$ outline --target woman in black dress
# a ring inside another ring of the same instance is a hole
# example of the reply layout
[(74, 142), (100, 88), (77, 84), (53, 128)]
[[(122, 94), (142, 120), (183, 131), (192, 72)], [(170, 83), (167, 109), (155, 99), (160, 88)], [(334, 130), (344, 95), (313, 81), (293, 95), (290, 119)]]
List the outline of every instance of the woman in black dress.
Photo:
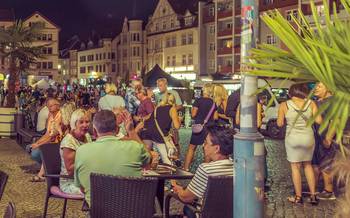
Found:
[(179, 129), (180, 127), (180, 123), (179, 119), (175, 105), (175, 96), (169, 93), (164, 95), (162, 100), (148, 119), (145, 120), (143, 124), (141, 123), (138, 125), (143, 125), (143, 129), (140, 133), (140, 137), (147, 146), (151, 149), (156, 146), (161, 158), (164, 163), (171, 164), (168, 155), (164, 140), (157, 128), (155, 121), (155, 111), (156, 113), (156, 120), (165, 137), (169, 134), (172, 125), (173, 123), (174, 128)]
[[(213, 86), (210, 84), (205, 84), (202, 90), (203, 94), (201, 98), (195, 100), (194, 105), (193, 103), (191, 114), (196, 124), (203, 124), (206, 117), (211, 112), (210, 116), (202, 131), (200, 133), (196, 133), (192, 132), (190, 143), (187, 151), (184, 165), (184, 169), (188, 171), (192, 162), (197, 145), (202, 145), (207, 135), (206, 127), (208, 123), (212, 123), (218, 117), (216, 112), (217, 108), (212, 98), (211, 98), (213, 90)], [(215, 109), (211, 111), (213, 105)]]

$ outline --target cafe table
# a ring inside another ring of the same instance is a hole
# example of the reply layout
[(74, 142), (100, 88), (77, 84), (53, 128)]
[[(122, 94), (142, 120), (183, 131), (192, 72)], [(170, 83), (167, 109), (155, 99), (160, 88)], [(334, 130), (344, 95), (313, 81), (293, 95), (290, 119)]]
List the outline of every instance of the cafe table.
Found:
[(161, 209), (163, 212), (164, 194), (164, 190), (165, 180), (185, 180), (192, 179), (194, 175), (194, 174), (191, 173), (183, 170), (179, 168), (165, 164), (161, 164), (154, 170), (144, 170), (143, 172), (143, 176), (146, 177), (154, 177), (158, 178), (158, 182), (157, 193), (156, 195), (158, 200), (160, 204)]

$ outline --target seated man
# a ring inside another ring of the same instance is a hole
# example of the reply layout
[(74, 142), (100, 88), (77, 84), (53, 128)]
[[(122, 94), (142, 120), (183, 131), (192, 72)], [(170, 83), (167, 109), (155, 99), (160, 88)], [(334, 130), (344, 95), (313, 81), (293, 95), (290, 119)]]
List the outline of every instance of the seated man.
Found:
[[(56, 99), (52, 98), (47, 101), (47, 105), (49, 112), (49, 114), (46, 126), (46, 133), (39, 139), (34, 143), (26, 147), (26, 150), (31, 154), (31, 158), (41, 164), (41, 159), (39, 147), (44, 144), (49, 143), (58, 143), (62, 138), (63, 134), (61, 128), (62, 119), (60, 111), (59, 112), (60, 106), (60, 102)], [(42, 165), (41, 168), (38, 174), (39, 175), (34, 176), (31, 181), (34, 182), (39, 182), (44, 181), (44, 170)]]
[[(145, 145), (138, 142), (140, 140), (120, 140), (116, 137), (117, 129), (116, 117), (112, 111), (108, 110), (101, 110), (94, 116), (93, 123), (94, 130), (97, 135), (97, 139), (95, 142), (84, 144), (77, 149), (75, 160), (74, 175), (75, 185), (81, 188), (85, 195), (85, 199), (90, 206), (90, 176), (91, 172), (118, 176), (126, 176), (141, 177), (142, 167), (144, 167), (150, 163), (151, 156)], [(134, 135), (129, 134), (130, 138), (136, 137), (136, 134)]]
[[(229, 157), (233, 152), (233, 137), (234, 133), (232, 129), (222, 127), (212, 126), (207, 127), (208, 134), (203, 144), (204, 150), (204, 158), (208, 163), (202, 163), (198, 168), (195, 173), (194, 177), (186, 188), (181, 187), (175, 183), (172, 184), (174, 192), (178, 194), (178, 196), (183, 202), (190, 203), (194, 202), (196, 200), (200, 201), (203, 197), (207, 187), (208, 176), (234, 176), (233, 161)], [(189, 218), (196, 217), (194, 213), (185, 206), (184, 209), (184, 214)]]

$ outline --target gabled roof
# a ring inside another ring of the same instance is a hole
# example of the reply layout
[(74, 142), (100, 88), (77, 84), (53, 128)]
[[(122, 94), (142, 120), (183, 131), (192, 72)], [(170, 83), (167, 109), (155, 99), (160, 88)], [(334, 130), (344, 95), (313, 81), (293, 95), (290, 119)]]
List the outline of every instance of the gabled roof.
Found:
[(0, 21), (14, 21), (14, 16), (15, 18), (13, 11), (14, 10), (4, 9), (0, 9)]
[(33, 13), (25, 19), (24, 19), (25, 21), (29, 19), (35, 15), (37, 15), (35, 14), (39, 15), (45, 19), (45, 20), (58, 29), (61, 29), (58, 25), (53, 22), (41, 13), (38, 11), (36, 11)]
[(175, 12), (175, 13), (183, 15), (185, 14), (186, 10), (188, 10), (192, 13), (194, 13), (198, 11), (198, 4), (199, 0), (168, 0), (169, 3)]

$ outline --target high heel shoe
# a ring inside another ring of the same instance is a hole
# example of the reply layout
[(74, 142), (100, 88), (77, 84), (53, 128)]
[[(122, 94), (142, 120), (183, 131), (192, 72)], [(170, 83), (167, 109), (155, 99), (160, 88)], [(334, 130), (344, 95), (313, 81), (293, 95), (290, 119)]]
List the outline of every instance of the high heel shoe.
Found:
[(318, 205), (319, 202), (317, 197), (314, 193), (313, 195), (310, 195), (310, 201), (309, 201), (311, 205), (315, 206)]

